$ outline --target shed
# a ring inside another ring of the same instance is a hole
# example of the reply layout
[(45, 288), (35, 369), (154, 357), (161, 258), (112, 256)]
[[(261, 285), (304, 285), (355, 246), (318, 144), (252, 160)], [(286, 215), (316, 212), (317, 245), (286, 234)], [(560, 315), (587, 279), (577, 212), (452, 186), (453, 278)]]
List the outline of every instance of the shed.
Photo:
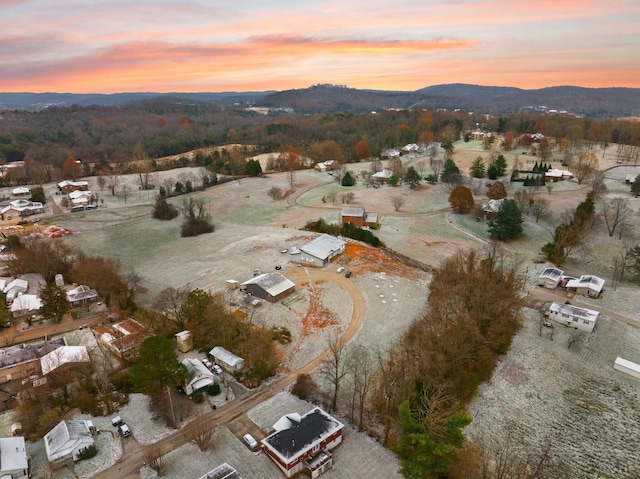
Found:
[(545, 268), (539, 276), (538, 285), (549, 289), (553, 289), (557, 287), (562, 279), (563, 271), (557, 268)]
[(301, 254), (296, 257), (294, 261), (309, 266), (313, 266), (322, 267), (336, 256), (344, 252), (346, 248), (346, 242), (333, 236), (327, 234), (323, 234), (300, 248)]
[(185, 393), (190, 396), (195, 392), (199, 390), (210, 386), (214, 384), (214, 375), (200, 360), (196, 359), (187, 358), (182, 361), (187, 369), (188, 375), (185, 384)]
[(79, 454), (94, 444), (93, 434), (95, 430), (92, 425), (91, 421), (81, 420), (73, 420), (65, 421), (63, 420), (44, 436), (45, 449), (48, 461), (55, 467), (62, 466), (72, 462), (78, 460)]
[(241, 284), (241, 289), (258, 298), (265, 299), (274, 303), (294, 291), (295, 283), (278, 273), (270, 273), (260, 274)]
[(175, 334), (176, 339), (177, 343), (177, 347), (180, 352), (185, 353), (193, 349), (193, 336), (189, 330), (185, 330)]
[(640, 365), (638, 364), (622, 358), (621, 357), (617, 357), (614, 363), (614, 370), (627, 374), (637, 379), (640, 379)]
[(220, 346), (216, 346), (208, 353), (213, 359), (215, 363), (219, 365), (224, 369), (230, 372), (241, 371), (244, 367), (244, 359), (237, 356), (224, 348)]
[(589, 332), (593, 331), (600, 313), (594, 310), (556, 302), (553, 302), (546, 313), (549, 319), (553, 320), (558, 323), (571, 327)]
[(226, 280), (226, 288), (229, 290), (233, 290), (238, 289), (239, 285), (239, 282), (236, 280)]
[(15, 196), (26, 196), (31, 194), (30, 188), (26, 187), (17, 187), (12, 190), (12, 194)]

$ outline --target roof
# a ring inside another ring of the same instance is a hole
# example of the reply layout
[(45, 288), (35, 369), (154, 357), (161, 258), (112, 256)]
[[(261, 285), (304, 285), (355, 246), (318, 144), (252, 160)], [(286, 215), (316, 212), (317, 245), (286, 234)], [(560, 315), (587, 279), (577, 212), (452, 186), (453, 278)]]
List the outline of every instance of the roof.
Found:
[(587, 288), (597, 292), (601, 292), (605, 283), (605, 280), (596, 276), (592, 275), (583, 275), (578, 279), (572, 279), (567, 282), (566, 287), (571, 289), (576, 288)]
[(200, 477), (199, 479), (242, 479), (235, 469), (226, 463), (222, 464), (206, 474)]
[(147, 333), (148, 331), (143, 325), (131, 318), (129, 318), (113, 325), (113, 328), (121, 333), (126, 336), (126, 335), (142, 333)]
[(325, 261), (334, 253), (343, 249), (346, 244), (343, 240), (327, 234), (324, 234), (301, 247), (300, 250), (310, 255)]
[(6, 285), (3, 291), (5, 293), (6, 293), (14, 289), (21, 289), (25, 292), (28, 288), (28, 281), (21, 279), (15, 279)]
[(555, 268), (545, 268), (540, 275), (539, 278), (548, 278), (554, 281), (558, 281), (561, 279), (564, 272), (562, 270)]
[(28, 294), (22, 294), (24, 295), (17, 296), (11, 305), (10, 312), (25, 311), (32, 311), (39, 310), (42, 306), (42, 302), (40, 298), (36, 295)]
[(270, 295), (274, 297), (291, 288), (295, 287), (295, 283), (278, 273), (273, 272), (271, 273), (267, 273), (256, 276), (245, 282), (241, 285), (256, 284)]
[(553, 168), (555, 169), (549, 169), (545, 174), (545, 176), (550, 177), (564, 178), (565, 177), (571, 178), (574, 176), (573, 175), (570, 171), (566, 170), (557, 169)]
[(597, 321), (600, 313), (597, 311), (589, 309), (566, 304), (555, 302), (550, 305), (549, 310), (556, 313), (569, 315), (569, 316), (582, 319), (586, 321), (593, 322)]
[(364, 216), (364, 222), (367, 223), (377, 223), (378, 221), (378, 214), (374, 212), (366, 212)]
[(28, 468), (28, 460), (26, 450), (24, 437), (8, 437), (6, 438), (0, 438), (0, 475), (5, 471), (23, 470)]
[(365, 208), (363, 207), (351, 206), (343, 206), (342, 208), (341, 215), (342, 217), (346, 216), (355, 217), (363, 217), (365, 213)]
[(84, 198), (90, 198), (93, 194), (89, 191), (84, 191), (76, 190), (69, 193), (68, 192), (68, 197), (73, 200), (76, 199), (83, 197)]
[(10, 202), (8, 206), (4, 207), (1, 211), (2, 215), (8, 211), (13, 210), (21, 212), (28, 210), (42, 210), (44, 205), (40, 202), (32, 202), (24, 199), (15, 200)]
[[(261, 442), (275, 453), (286, 463), (293, 462), (296, 458), (304, 453), (315, 445), (320, 444), (322, 440), (343, 428), (343, 424), (318, 407), (316, 407), (296, 421), (294, 415), (288, 415), (287, 418), (290, 422), (290, 427), (274, 432)], [(281, 424), (282, 418), (275, 425)]]
[(489, 199), (488, 203), (489, 204), (485, 205), (485, 208), (497, 213), (500, 209), (504, 201), (503, 197), (502, 199)]
[(65, 180), (59, 183), (58, 182), (58, 187), (62, 188), (68, 186), (78, 186), (76, 187), (88, 186), (88, 182), (86, 181), (77, 181)]
[(197, 379), (202, 378), (203, 376), (211, 378), (213, 381), (214, 375), (199, 359), (186, 358), (181, 362), (186, 366), (188, 373), (187, 384), (189, 384), (193, 381)]
[(17, 187), (12, 190), (12, 194), (16, 195), (25, 194), (30, 194), (30, 189), (27, 187)]
[(45, 447), (47, 455), (49, 461), (53, 461), (72, 453), (75, 448), (83, 442), (93, 442), (89, 421), (79, 420), (73, 420), (65, 421), (63, 420), (44, 436)]
[(88, 362), (90, 361), (86, 346), (62, 346), (48, 353), (40, 358), (40, 362), (43, 376), (47, 374), (59, 367), (65, 364), (70, 363)]
[(381, 179), (390, 179), (393, 174), (392, 170), (384, 169), (372, 175), (372, 178)]
[(618, 365), (634, 371), (638, 373), (640, 373), (640, 365), (625, 359), (621, 357), (617, 357), (614, 363), (614, 365)]
[(213, 357), (233, 367), (240, 363), (244, 361), (243, 359), (227, 350), (221, 346), (216, 346), (208, 353)]
[(75, 302), (79, 301), (98, 297), (98, 293), (87, 286), (81, 285), (67, 291), (66, 294), (68, 302)]

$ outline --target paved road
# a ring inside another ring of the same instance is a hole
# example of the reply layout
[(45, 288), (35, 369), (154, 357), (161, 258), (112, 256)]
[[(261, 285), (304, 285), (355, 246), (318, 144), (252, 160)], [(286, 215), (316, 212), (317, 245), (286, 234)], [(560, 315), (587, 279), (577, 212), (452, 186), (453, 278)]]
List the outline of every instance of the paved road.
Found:
[[(205, 414), (196, 421), (191, 422), (181, 429), (165, 437), (152, 445), (141, 447), (130, 447), (125, 443), (133, 438), (124, 439), (124, 453), (122, 458), (113, 466), (93, 477), (101, 479), (131, 479), (140, 477), (139, 472), (148, 453), (151, 449), (159, 450), (164, 454), (180, 447), (190, 441), (188, 437), (197, 428), (201, 428), (203, 424), (211, 428), (226, 424), (238, 418), (249, 410), (283, 390), (294, 382), (300, 374), (309, 374), (323, 362), (329, 356), (330, 352), (326, 351), (302, 367), (279, 379), (267, 386), (262, 386), (243, 397), (237, 398), (216, 410)], [(365, 310), (363, 297), (353, 281), (335, 273), (334, 271), (302, 268), (291, 268), (287, 273), (287, 277), (300, 283), (310, 281), (332, 281), (340, 286), (350, 294), (353, 305), (351, 320), (346, 330), (339, 340), (344, 344), (353, 338), (363, 323)]]

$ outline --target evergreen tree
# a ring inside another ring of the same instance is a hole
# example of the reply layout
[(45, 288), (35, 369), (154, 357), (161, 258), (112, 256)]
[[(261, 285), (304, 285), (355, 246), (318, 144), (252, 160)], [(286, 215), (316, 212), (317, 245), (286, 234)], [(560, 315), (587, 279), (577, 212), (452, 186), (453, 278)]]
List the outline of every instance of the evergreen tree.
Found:
[(448, 159), (443, 163), (443, 168), (441, 174), (441, 181), (445, 183), (454, 183), (458, 181), (460, 177), (460, 172), (454, 161), (452, 159)]
[(501, 154), (494, 160), (493, 164), (496, 168), (497, 172), (497, 176), (504, 176), (506, 172), (507, 168), (507, 163), (505, 157)]
[(638, 174), (635, 179), (635, 180), (631, 185), (631, 193), (635, 195), (636, 199), (640, 194), (640, 174)]
[(246, 167), (246, 174), (251, 177), (254, 177), (262, 175), (262, 169), (259, 161), (254, 159), (252, 159), (247, 162)]
[(487, 175), (489, 179), (493, 180), (497, 179), (498, 175), (498, 170), (493, 162), (488, 168), (487, 171)]
[(410, 189), (413, 189), (419, 186), (421, 179), (420, 175), (412, 165), (407, 170), (404, 178), (404, 182), (409, 185)]
[(479, 178), (484, 178), (486, 170), (485, 165), (483, 159), (479, 155), (472, 163), (470, 167), (470, 172), (472, 177)]
[(133, 384), (139, 392), (152, 395), (160, 392), (163, 387), (177, 388), (182, 385), (187, 377), (187, 369), (179, 360), (170, 340), (162, 336), (153, 336), (144, 340), (141, 345), (137, 357), (131, 367), (131, 372)]
[(495, 219), (489, 222), (489, 233), (491, 237), (500, 240), (512, 239), (517, 237), (522, 234), (523, 229), (522, 226), (522, 214), (515, 200), (505, 199), (497, 213)]
[(398, 186), (399, 182), (399, 178), (398, 177), (394, 172), (390, 177), (388, 181), (388, 183), (389, 185), (394, 187)]
[(347, 171), (343, 177), (342, 180), (341, 185), (347, 187), (353, 186), (355, 184), (355, 180), (349, 171)]
[(62, 321), (64, 314), (68, 311), (69, 305), (67, 299), (65, 290), (53, 284), (49, 284), (40, 291), (40, 298), (42, 302), (42, 306), (40, 309), (41, 314), (46, 318), (52, 319), (58, 323)]

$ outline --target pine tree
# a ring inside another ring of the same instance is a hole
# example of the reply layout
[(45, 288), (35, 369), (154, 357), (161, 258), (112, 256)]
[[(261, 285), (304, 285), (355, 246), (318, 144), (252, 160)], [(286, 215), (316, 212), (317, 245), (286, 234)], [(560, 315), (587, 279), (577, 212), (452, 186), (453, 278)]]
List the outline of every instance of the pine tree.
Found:
[(479, 155), (472, 163), (470, 167), (470, 172), (473, 177), (478, 178), (484, 178), (485, 174), (485, 167), (483, 159)]
[(491, 237), (500, 240), (512, 239), (517, 237), (522, 234), (523, 229), (522, 226), (522, 214), (516, 202), (517, 201), (505, 199), (502, 204), (496, 215), (495, 220), (489, 222), (489, 233)]

